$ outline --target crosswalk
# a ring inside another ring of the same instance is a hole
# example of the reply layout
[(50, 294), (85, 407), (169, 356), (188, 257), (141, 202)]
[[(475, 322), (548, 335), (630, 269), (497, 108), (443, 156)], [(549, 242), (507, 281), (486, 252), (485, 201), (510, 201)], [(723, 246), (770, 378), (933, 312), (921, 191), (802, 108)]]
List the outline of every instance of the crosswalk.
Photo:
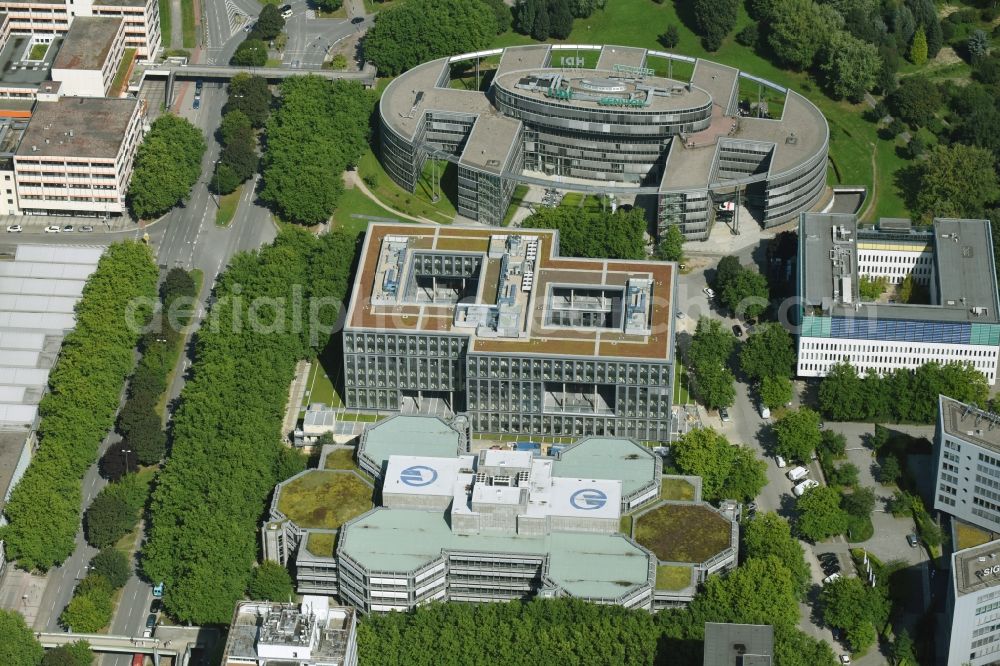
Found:
[(225, 0), (226, 8), (230, 29), (230, 37), (243, 28), (251, 18), (231, 0)]

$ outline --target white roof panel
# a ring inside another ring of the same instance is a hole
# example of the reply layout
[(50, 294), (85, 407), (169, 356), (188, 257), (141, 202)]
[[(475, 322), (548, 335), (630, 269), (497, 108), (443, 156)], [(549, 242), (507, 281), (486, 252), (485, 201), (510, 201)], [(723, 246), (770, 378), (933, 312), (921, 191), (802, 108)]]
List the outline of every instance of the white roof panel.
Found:
[(73, 313), (77, 298), (70, 297), (27, 295), (17, 295), (0, 293), (0, 310), (5, 311), (63, 313)]
[(0, 403), (23, 403), (24, 401), (26, 391), (26, 387), (20, 386), (0, 386)]
[(103, 246), (93, 246), (24, 244), (18, 246), (14, 261), (19, 262), (23, 261), (49, 263), (60, 263), (89, 264), (95, 267), (105, 249)]
[(51, 263), (40, 263), (15, 261), (0, 263), (0, 278), (7, 277), (22, 277), (77, 280), (85, 280), (95, 269), (95, 265), (85, 264)]
[(25, 405), (4, 403), (0, 403), (0, 426), (13, 427), (30, 427), (34, 420), (38, 410), (37, 405)]
[(7, 349), (42, 350), (44, 346), (46, 334), (39, 332), (7, 330), (0, 330), (0, 349)]
[(52, 296), (80, 297), (86, 280), (70, 280), (40, 279), (20, 277), (6, 277), (0, 279), (0, 293)]
[(7, 366), (33, 368), (37, 367), (40, 355), (39, 351), (17, 350), (10, 350), (0, 349), (0, 366)]
[(0, 329), (23, 329), (37, 332), (41, 331), (62, 333), (75, 327), (75, 318), (72, 314), (56, 313), (31, 313), (0, 311)]
[(383, 493), (422, 495), (453, 496), (456, 479), (462, 470), (472, 470), (474, 466), (475, 456), (465, 455), (454, 458), (443, 458), (420, 456), (400, 456), (394, 455), (389, 458), (383, 482)]
[(24, 368), (7, 366), (0, 366), (0, 384), (14, 386), (46, 386), (49, 369)]

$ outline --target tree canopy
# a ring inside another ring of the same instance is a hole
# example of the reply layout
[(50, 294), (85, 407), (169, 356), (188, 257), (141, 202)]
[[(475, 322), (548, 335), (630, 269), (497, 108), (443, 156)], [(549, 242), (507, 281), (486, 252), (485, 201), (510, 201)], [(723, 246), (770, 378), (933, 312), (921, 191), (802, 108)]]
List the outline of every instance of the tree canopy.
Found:
[(262, 9), (255, 24), (254, 25), (249, 36), (252, 39), (267, 41), (274, 39), (281, 33), (285, 26), (285, 20), (276, 4), (265, 4)]
[(39, 447), (22, 480), (16, 485), (4, 510), (10, 523), (1, 529), (8, 557), (26, 569), (46, 570), (61, 562), (73, 552), (80, 521), (83, 474), (97, 460), (98, 446), (112, 426), (122, 387), (134, 363), (134, 350), (139, 337), (139, 329), (148, 319), (155, 294), (158, 274), (148, 245), (126, 242), (109, 245), (85, 286), (76, 308), (76, 328), (65, 336), (59, 357), (49, 376), (49, 390), (40, 402)]
[(701, 476), (702, 480), (702, 493), (704, 498), (711, 501), (730, 499), (745, 501), (753, 499), (766, 484), (766, 463), (756, 457), (752, 450), (744, 447), (734, 446), (721, 434), (710, 428), (698, 428), (687, 433), (672, 446), (675, 466), (684, 474)]
[(765, 377), (761, 380), (759, 386), (760, 401), (766, 406), (771, 409), (775, 409), (790, 402), (793, 396), (793, 386), (790, 380), (786, 377), (778, 375)]
[(33, 631), (25, 622), (24, 618), (19, 612), (0, 609), (0, 663), (10, 666), (38, 666), (44, 654), (44, 650), (36, 639)]
[(813, 451), (819, 446), (821, 440), (820, 427), (820, 417), (816, 412), (806, 407), (797, 410), (788, 412), (775, 422), (774, 427), (776, 438), (776, 452), (789, 460), (802, 461), (809, 460)]
[(682, 262), (684, 257), (683, 250), (684, 236), (677, 225), (669, 225), (656, 247), (656, 258), (665, 261)]
[(646, 224), (644, 210), (637, 208), (627, 211), (620, 209), (613, 213), (609, 211), (585, 212), (574, 208), (561, 206), (553, 208), (541, 207), (522, 223), (525, 228), (555, 229), (559, 230), (559, 247), (561, 256), (602, 258), (641, 259), (646, 257), (644, 235)]
[(246, 115), (255, 129), (264, 127), (274, 100), (264, 77), (242, 73), (235, 74), (229, 83), (227, 101), (223, 111), (226, 118), (233, 111), (239, 111)]
[(272, 561), (265, 561), (253, 570), (247, 592), (252, 599), (276, 601), (286, 601), (294, 595), (294, 591), (292, 581), (288, 571), (284, 566)]
[(995, 202), (1000, 196), (1000, 186), (995, 168), (995, 158), (992, 152), (984, 148), (956, 143), (949, 146), (937, 145), (931, 149), (927, 159), (919, 161), (914, 170), (916, 181), (913, 188), (913, 209), (928, 220), (934, 217), (976, 218), (982, 217), (988, 204)]
[(445, 56), (481, 50), (487, 47), (497, 33), (497, 17), (492, 7), (481, 0), (408, 0), (379, 12), (374, 25), (368, 31), (364, 39), (364, 47), (367, 58), (376, 64), (380, 73), (391, 76), (397, 75), (423, 62)]
[(131, 575), (131, 568), (128, 556), (121, 550), (114, 548), (105, 548), (93, 557), (90, 564), (93, 572), (104, 577), (113, 588), (121, 588), (126, 584)]
[(700, 317), (687, 354), (687, 360), (692, 376), (692, 386), (699, 400), (709, 408), (718, 408), (730, 406), (735, 398), (734, 377), (728, 366), (728, 360), (736, 343), (736, 338), (732, 333), (724, 328), (719, 320), (707, 317)]
[(756, 326), (740, 349), (740, 367), (747, 376), (754, 380), (761, 381), (767, 378), (781, 377), (787, 379), (793, 374), (795, 359), (795, 350), (791, 336), (779, 323), (765, 322)]
[(167, 113), (156, 119), (137, 150), (128, 193), (128, 200), (133, 214), (140, 219), (155, 218), (187, 199), (194, 184), (201, 173), (201, 160), (207, 146), (200, 130), (184, 118)]
[(230, 60), (231, 65), (247, 67), (263, 67), (267, 63), (268, 47), (264, 41), (251, 37), (240, 43), (236, 49)]
[(811, 581), (810, 567), (805, 558), (805, 552), (798, 540), (793, 536), (788, 522), (777, 514), (768, 512), (759, 514), (747, 524), (743, 536), (745, 557), (762, 559), (772, 555), (789, 571), (796, 596), (802, 599)]
[(738, 0), (693, 0), (691, 7), (695, 30), (702, 38), (702, 44), (707, 51), (717, 51), (726, 37), (736, 25), (740, 4)]
[(844, 533), (848, 526), (849, 515), (841, 508), (840, 499), (840, 493), (835, 489), (828, 486), (820, 486), (807, 490), (798, 500), (796, 506), (798, 514), (796, 522), (796, 532), (803, 538), (812, 542), (817, 542), (829, 537)]
[[(281, 85), (280, 105), (268, 121), (266, 150), (264, 157), (264, 183), (261, 198), (275, 206), (284, 219), (297, 223), (310, 225), (325, 222), (335, 209), (344, 189), (342, 172), (355, 164), (367, 145), (370, 115), (374, 104), (373, 93), (364, 89), (359, 82), (342, 80), (332, 81), (311, 75), (286, 79)], [(386, 15), (412, 5), (409, 1), (379, 14), (379, 22)]]
[(820, 594), (820, 601), (823, 619), (826, 624), (843, 629), (847, 640), (854, 652), (863, 650), (876, 642), (878, 633), (888, 618), (889, 614), (889, 602), (878, 588), (872, 588), (859, 577), (843, 577), (824, 586)]
[(778, 59), (793, 68), (802, 70), (810, 67), (823, 46), (832, 34), (837, 33), (843, 24), (843, 19), (831, 5), (817, 3), (812, 0), (775, 0), (771, 5), (767, 16), (770, 32), (768, 41)]
[(769, 298), (769, 291), (766, 279), (755, 268), (742, 266), (735, 257), (726, 257), (721, 260), (716, 273), (715, 287), (719, 294), (721, 302), (738, 316), (749, 318), (756, 318), (766, 309)]
[[(313, 322), (309, 312), (323, 298), (339, 304), (345, 296), (356, 239), (340, 231), (317, 237), (294, 227), (283, 230), (274, 243), (257, 252), (237, 254), (216, 283), (216, 299), (208, 314), (213, 325), (205, 325), (198, 331), (192, 378), (186, 383), (173, 418), (172, 453), (160, 474), (150, 507), (150, 524), (141, 562), (146, 577), (167, 584), (163, 603), (177, 620), (198, 623), (228, 623), (234, 603), (245, 594), (256, 559), (259, 518), (285, 464), (280, 441), (284, 407), (297, 360), (313, 355), (327, 343), (339, 310), (328, 306), (319, 310)], [(237, 325), (237, 318), (245, 315), (247, 303), (277, 298), (279, 303), (302, 302), (301, 308), (284, 307), (262, 312), (260, 325)]]
[(874, 88), (882, 63), (877, 49), (874, 45), (843, 31), (837, 31), (832, 34), (824, 46), (819, 69), (824, 74), (827, 88), (835, 99), (845, 98), (852, 102), (860, 102), (867, 91)]

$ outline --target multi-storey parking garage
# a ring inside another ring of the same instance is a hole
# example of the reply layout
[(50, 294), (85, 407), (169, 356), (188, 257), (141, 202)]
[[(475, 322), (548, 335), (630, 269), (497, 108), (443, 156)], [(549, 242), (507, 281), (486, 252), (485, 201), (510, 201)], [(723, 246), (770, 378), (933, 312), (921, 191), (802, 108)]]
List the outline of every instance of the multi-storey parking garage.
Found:
[[(457, 208), (460, 215), (491, 225), (501, 224), (517, 182), (540, 184), (562, 190), (625, 195), (655, 195), (659, 230), (676, 223), (689, 239), (707, 238), (713, 220), (714, 204), (739, 195), (765, 227), (785, 222), (818, 203), (825, 186), (828, 127), (820, 111), (801, 95), (732, 68), (708, 61), (632, 47), (532, 45), (453, 56), (425, 63), (395, 79), (381, 97), (381, 159), (386, 170), (401, 187), (415, 192), (427, 157), (457, 162)], [(759, 105), (751, 118), (739, 102), (741, 82), (766, 87), (785, 98), (778, 118), (765, 117)], [(452, 87), (453, 68), (493, 61), (481, 85), (472, 90)], [(690, 83), (670, 77), (676, 61), (694, 65)]]

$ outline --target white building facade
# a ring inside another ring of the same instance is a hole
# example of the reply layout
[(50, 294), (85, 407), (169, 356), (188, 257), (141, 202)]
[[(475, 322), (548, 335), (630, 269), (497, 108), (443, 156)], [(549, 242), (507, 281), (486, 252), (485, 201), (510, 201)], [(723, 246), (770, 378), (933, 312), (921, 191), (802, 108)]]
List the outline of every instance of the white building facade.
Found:
[(951, 620), (951, 632), (948, 653), (947, 666), (983, 666), (1000, 662), (1000, 541), (994, 541), (983, 545), (955, 552), (952, 556), (951, 584), (949, 588), (948, 608)]
[[(899, 369), (914, 369), (929, 361), (969, 363), (992, 384), (996, 382), (1000, 350), (1000, 309), (997, 293), (989, 220), (935, 219), (932, 229), (912, 229), (907, 220), (883, 220), (878, 227), (860, 227), (852, 215), (806, 213), (800, 219), (798, 276), (799, 324), (797, 375), (804, 377), (824, 377), (836, 364), (848, 362), (862, 375), (871, 372), (883, 374)], [(876, 298), (862, 294), (861, 282), (884, 280), (885, 291)]]
[(934, 509), (947, 513), (963, 521), (993, 532), (1000, 532), (1000, 416), (940, 395), (938, 418), (935, 441), (936, 473)]

